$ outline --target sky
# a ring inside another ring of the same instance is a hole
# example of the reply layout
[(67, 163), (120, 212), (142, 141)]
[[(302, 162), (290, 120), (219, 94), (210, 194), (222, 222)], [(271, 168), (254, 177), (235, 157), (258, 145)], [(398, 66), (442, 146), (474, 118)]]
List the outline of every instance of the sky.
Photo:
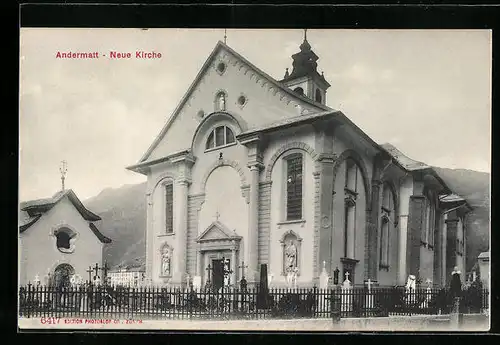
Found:
[[(218, 41), (224, 39), (224, 29), (110, 29), (22, 28), (20, 39), (20, 136), (19, 197), (21, 201), (52, 196), (61, 188), (59, 167), (62, 160), (67, 160), (66, 188), (72, 188), (83, 201), (104, 189), (143, 182), (147, 177), (124, 169), (138, 161), (159, 133)], [(318, 71), (322, 71), (331, 85), (327, 92), (327, 105), (342, 112), (379, 144), (390, 142), (411, 158), (436, 166), (490, 172), (491, 66), (491, 30), (307, 30), (307, 38), (318, 57)], [(303, 30), (232, 30), (227, 30), (227, 44), (275, 79), (281, 79), (287, 67), (292, 68), (291, 55), (298, 52), (303, 39)], [(56, 59), (57, 52), (97, 52), (109, 55), (110, 50), (132, 52), (137, 50), (152, 51), (163, 54), (160, 59), (139, 60), (79, 59)]]

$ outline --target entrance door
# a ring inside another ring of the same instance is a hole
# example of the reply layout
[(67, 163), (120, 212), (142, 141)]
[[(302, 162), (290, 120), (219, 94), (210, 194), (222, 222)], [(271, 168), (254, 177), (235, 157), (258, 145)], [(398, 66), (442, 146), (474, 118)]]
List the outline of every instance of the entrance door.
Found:
[(212, 280), (213, 286), (216, 291), (223, 287), (224, 281), (224, 263), (223, 259), (213, 259), (212, 262)]
[(71, 277), (74, 273), (74, 269), (71, 265), (67, 264), (62, 264), (58, 266), (57, 267), (54, 272), (54, 285), (59, 288), (62, 287), (66, 287), (70, 286), (70, 279)]

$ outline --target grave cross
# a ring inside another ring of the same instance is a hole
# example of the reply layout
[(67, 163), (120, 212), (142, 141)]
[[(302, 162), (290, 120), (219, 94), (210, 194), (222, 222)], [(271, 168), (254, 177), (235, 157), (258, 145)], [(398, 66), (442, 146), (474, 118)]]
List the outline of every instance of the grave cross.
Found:
[(91, 266), (90, 265), (88, 270), (85, 271), (88, 273), (89, 277), (89, 283), (90, 283), (92, 279), (91, 278), (91, 274), (93, 270)]
[(208, 274), (207, 278), (207, 282), (210, 283), (210, 278), (211, 280), (210, 273), (212, 269), (211, 265), (209, 264), (206, 269), (206, 270)]
[(348, 278), (350, 274), (347, 270), (344, 275), (345, 275), (345, 280), (350, 280)]
[(97, 276), (99, 270), (99, 266), (97, 262), (93, 270), (95, 271), (95, 275)]
[(372, 279), (368, 279), (366, 283), (368, 287), (368, 292), (371, 293), (371, 285), (374, 283), (370, 280)]
[(245, 275), (244, 273), (244, 269), (249, 267), (247, 266), (249, 265), (244, 265), (244, 261), (241, 262), (243, 263), (239, 266), (237, 267), (242, 269), (242, 277), (243, 279)]
[(103, 277), (106, 278), (107, 276), (108, 271), (109, 269), (109, 265), (108, 267), (107, 262), (105, 262), (104, 266), (101, 268), (98, 269), (101, 270), (103, 273)]

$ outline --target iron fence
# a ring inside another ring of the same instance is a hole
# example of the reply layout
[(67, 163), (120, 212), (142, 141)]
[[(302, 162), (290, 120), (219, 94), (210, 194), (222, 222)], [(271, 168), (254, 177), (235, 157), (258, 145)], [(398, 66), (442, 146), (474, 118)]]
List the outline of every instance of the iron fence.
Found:
[[(19, 288), (19, 316), (24, 317), (69, 317), (119, 319), (160, 319), (167, 318), (190, 319), (247, 319), (280, 318), (380, 317), (392, 315), (447, 314), (453, 309), (453, 299), (447, 289), (423, 289), (407, 290), (403, 288), (374, 288), (369, 291), (365, 288), (301, 289), (270, 289), (264, 292), (257, 289), (227, 289), (218, 291), (157, 287), (126, 288), (117, 286), (87, 286), (58, 288), (46, 286), (27, 286)], [(469, 289), (463, 291), (461, 297), (461, 311), (465, 313), (481, 312), (488, 307), (488, 289)]]

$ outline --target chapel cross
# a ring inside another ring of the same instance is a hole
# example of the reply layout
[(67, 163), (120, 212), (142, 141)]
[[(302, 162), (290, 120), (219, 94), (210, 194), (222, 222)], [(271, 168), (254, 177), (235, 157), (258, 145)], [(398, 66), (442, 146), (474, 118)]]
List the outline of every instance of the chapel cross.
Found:
[(215, 215), (217, 222), (219, 220), (220, 214), (217, 210), (216, 212)]
[(59, 169), (61, 174), (62, 190), (63, 192), (65, 189), (65, 179), (67, 171), (67, 163), (64, 159), (61, 163), (60, 169)]

